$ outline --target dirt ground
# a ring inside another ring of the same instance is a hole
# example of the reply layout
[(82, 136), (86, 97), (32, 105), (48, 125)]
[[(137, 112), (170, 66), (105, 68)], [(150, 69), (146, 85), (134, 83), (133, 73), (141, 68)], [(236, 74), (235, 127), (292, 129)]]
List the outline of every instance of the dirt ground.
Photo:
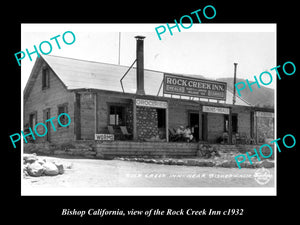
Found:
[(272, 178), (264, 182), (258, 182), (255, 176), (257, 169), (245, 168), (240, 169), (234, 168), (206, 167), (189, 166), (165, 165), (117, 160), (82, 159), (53, 157), (43, 156), (48, 161), (60, 161), (65, 165), (67, 164), (72, 165), (71, 169), (66, 169), (64, 174), (56, 176), (24, 177), (22, 183), (22, 188), (36, 189), (37, 188), (53, 188), (59, 187), (66, 188), (70, 187), (74, 188), (109, 187), (274, 187), (274, 168), (267, 169)]

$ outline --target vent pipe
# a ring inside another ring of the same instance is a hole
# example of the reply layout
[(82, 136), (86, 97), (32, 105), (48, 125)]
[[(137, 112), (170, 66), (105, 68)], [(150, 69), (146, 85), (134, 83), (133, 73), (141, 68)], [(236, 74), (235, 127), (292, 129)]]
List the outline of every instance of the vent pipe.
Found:
[(137, 87), (136, 94), (141, 95), (145, 95), (144, 86), (144, 38), (146, 37), (142, 36), (135, 36), (136, 40), (136, 54), (137, 66), (136, 71), (137, 83)]

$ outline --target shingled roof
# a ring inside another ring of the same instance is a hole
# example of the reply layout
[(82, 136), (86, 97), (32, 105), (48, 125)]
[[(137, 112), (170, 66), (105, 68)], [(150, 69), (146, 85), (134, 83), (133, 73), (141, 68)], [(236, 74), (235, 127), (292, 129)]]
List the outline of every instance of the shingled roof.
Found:
[[(38, 61), (44, 60), (59, 78), (68, 90), (85, 89), (95, 89), (119, 92), (123, 92), (120, 82), (121, 77), (125, 74), (129, 67), (120, 65), (98, 62), (89, 61), (70, 58), (55, 56), (44, 55), (38, 58), (32, 70), (30, 77), (24, 90), (24, 95), (26, 96), (30, 90), (30, 88), (35, 71), (38, 69), (39, 65)], [(159, 97), (162, 96), (162, 90), (159, 91), (161, 83), (164, 76), (164, 72), (144, 69), (145, 95), (152, 95), (156, 96), (159, 92)], [(122, 81), (125, 93), (136, 93), (136, 68), (132, 67)], [(226, 104), (232, 104), (232, 99), (233, 95), (231, 90), (227, 90)], [(236, 105), (244, 105), (249, 106), (250, 104), (237, 96), (236, 101)], [(205, 78), (202, 76), (191, 75), (200, 78)]]

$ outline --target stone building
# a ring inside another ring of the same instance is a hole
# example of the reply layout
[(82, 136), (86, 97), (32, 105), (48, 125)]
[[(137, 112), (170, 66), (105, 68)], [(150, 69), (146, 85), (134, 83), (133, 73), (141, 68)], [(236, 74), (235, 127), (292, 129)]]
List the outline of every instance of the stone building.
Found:
[[(261, 129), (269, 130), (268, 137), (272, 133), (274, 118), (274, 109), (254, 107), (241, 98), (237, 97), (233, 105), (233, 93), (226, 88), (224, 98), (220, 100), (208, 99), (194, 96), (167, 94), (162, 89), (165, 73), (151, 70), (143, 69), (143, 37), (137, 37), (137, 67), (132, 67), (46, 55), (37, 58), (24, 91), (24, 105), (23, 124), (33, 128), (36, 124), (44, 121), (63, 112), (69, 113), (72, 123), (67, 127), (56, 126), (57, 130), (53, 131), (49, 123), (45, 124), (49, 126), (48, 133), (43, 137), (36, 137), (35, 143), (63, 143), (86, 140), (95, 140), (95, 134), (109, 134), (108, 126), (113, 127), (115, 134), (115, 140), (122, 139), (120, 126), (125, 126), (129, 133), (133, 134), (132, 141), (146, 141), (150, 139), (169, 142), (170, 130), (175, 129), (179, 126), (190, 126), (196, 141), (214, 143), (222, 142), (224, 133), (228, 134), (228, 143), (232, 143), (236, 133), (244, 134), (248, 139), (262, 140), (258, 135), (267, 135)], [(262, 123), (263, 117), (267, 119), (272, 128)], [(39, 126), (37, 132), (42, 133), (43, 126)], [(216, 81), (203, 80), (203, 82), (214, 82)], [(184, 78), (190, 76), (180, 75)]]

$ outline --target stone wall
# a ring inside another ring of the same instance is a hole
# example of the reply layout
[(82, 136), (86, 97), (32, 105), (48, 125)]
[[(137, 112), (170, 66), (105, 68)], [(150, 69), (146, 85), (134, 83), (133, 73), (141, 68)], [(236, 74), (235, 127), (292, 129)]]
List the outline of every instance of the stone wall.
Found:
[(154, 108), (147, 107), (143, 107), (137, 106), (136, 111), (137, 109), (137, 132), (138, 140), (142, 140), (147, 139), (152, 137), (156, 137), (159, 133), (158, 126), (157, 114), (157, 110)]
[(133, 102), (131, 101), (127, 106), (125, 110), (126, 110), (126, 126), (129, 133), (133, 134)]
[(257, 119), (257, 131), (258, 139), (259, 143), (263, 143), (265, 140), (266, 139), (274, 139), (274, 118), (260, 117), (258, 118)]

